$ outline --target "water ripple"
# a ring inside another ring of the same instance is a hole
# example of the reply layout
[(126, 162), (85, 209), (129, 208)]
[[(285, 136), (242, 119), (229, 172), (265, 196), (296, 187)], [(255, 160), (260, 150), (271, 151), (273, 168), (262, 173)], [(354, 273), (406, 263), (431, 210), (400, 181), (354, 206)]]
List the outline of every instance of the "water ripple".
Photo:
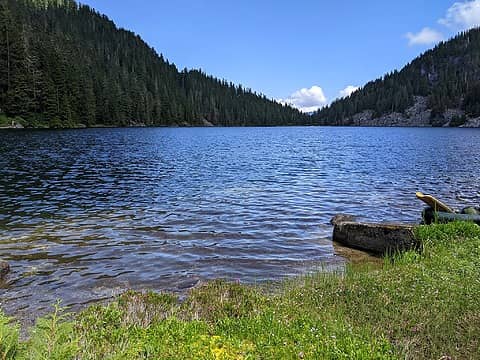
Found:
[(70, 131), (0, 131), (0, 256), (12, 264), (12, 273), (0, 287), (1, 308), (19, 316), (44, 312), (58, 298), (62, 298), (65, 305), (77, 306), (113, 296), (129, 288), (164, 290), (182, 292), (203, 280), (220, 277), (252, 283), (305, 273), (321, 266), (342, 267), (345, 260), (335, 255), (331, 241), (330, 218), (339, 212), (356, 214), (365, 220), (386, 221), (398, 220), (418, 222), (422, 206), (413, 198), (416, 190), (434, 193), (454, 206), (478, 205), (480, 201), (480, 159), (476, 150), (480, 141), (480, 131), (463, 129), (254, 128), (250, 129), (113, 129)]

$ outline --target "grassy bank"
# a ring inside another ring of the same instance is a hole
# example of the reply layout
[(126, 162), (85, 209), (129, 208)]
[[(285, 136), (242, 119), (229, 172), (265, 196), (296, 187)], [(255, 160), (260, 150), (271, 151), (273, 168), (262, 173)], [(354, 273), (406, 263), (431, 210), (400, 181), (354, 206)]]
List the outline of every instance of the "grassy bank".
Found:
[(383, 267), (352, 266), (343, 274), (320, 274), (283, 283), (279, 290), (268, 292), (264, 289), (220, 282), (214, 282), (194, 290), (186, 300), (181, 303), (172, 295), (139, 294), (129, 293), (107, 306), (93, 306), (73, 318), (64, 317), (59, 310), (49, 318), (40, 319), (27, 342), (18, 342), (18, 328), (4, 317), (0, 317), (0, 359), (246, 359), (439, 359), (444, 356), (460, 359), (480, 358), (480, 227), (470, 224), (459, 223), (418, 228), (417, 235), (425, 246), (421, 253), (410, 252), (385, 260)]

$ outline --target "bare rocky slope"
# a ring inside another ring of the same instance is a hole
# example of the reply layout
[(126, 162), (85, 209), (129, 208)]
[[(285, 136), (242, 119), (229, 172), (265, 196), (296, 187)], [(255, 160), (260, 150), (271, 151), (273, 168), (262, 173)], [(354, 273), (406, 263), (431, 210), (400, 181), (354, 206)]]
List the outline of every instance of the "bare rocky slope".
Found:
[(313, 124), (341, 126), (395, 126), (480, 127), (480, 29), (476, 28), (459, 34), (450, 40), (439, 44), (414, 60), (399, 71), (394, 71), (381, 78), (370, 82), (348, 97), (335, 101), (329, 106), (312, 115)]

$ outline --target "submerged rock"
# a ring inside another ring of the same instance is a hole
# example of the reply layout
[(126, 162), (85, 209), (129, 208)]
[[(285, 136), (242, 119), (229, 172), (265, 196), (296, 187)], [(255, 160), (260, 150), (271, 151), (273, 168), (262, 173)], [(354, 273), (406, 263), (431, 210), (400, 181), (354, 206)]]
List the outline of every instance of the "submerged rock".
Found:
[(473, 215), (480, 215), (480, 208), (468, 207), (462, 210), (462, 214)]
[(0, 260), (0, 280), (3, 280), (7, 274), (8, 274), (10, 270), (10, 266), (8, 262)]
[(350, 247), (346, 247), (338, 243), (333, 244), (335, 255), (336, 255), (348, 260), (349, 263), (358, 264), (363, 264), (368, 263), (376, 265), (382, 265), (384, 260), (377, 254), (370, 253), (363, 250), (354, 249)]

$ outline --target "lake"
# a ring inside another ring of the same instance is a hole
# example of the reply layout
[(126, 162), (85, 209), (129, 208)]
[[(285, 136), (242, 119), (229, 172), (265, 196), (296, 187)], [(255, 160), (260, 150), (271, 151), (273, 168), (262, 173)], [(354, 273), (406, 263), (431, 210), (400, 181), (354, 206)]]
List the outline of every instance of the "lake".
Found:
[(0, 257), (10, 262), (12, 271), (6, 282), (0, 285), (1, 307), (8, 313), (18, 315), (46, 312), (57, 299), (73, 307), (113, 296), (131, 288), (175, 291), (180, 293), (206, 279), (222, 278), (249, 283), (260, 283), (323, 269), (342, 269), (346, 260), (336, 255), (332, 244), (330, 219), (337, 213), (354, 214), (365, 220), (419, 222), (423, 205), (414, 197), (417, 190), (433, 194), (457, 208), (480, 204), (480, 129), (342, 128), (300, 127), (283, 128), (96, 129), (61, 131), (0, 131)]

